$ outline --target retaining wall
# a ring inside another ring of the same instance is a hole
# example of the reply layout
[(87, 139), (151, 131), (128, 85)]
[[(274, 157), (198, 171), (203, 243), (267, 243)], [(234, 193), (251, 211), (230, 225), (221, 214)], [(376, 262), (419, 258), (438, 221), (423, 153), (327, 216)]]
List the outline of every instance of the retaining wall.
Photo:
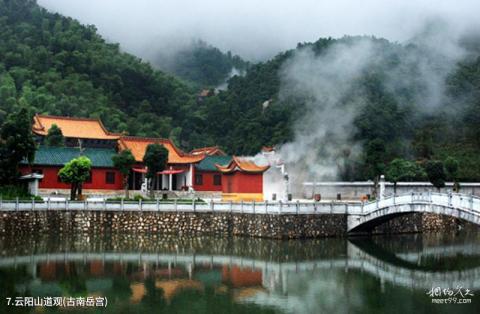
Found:
[[(114, 212), (90, 211), (58, 211), (8, 212), (0, 213), (0, 234), (52, 233), (90, 233), (97, 232), (120, 233), (138, 233), (161, 234), (237, 236), (274, 238), (278, 239), (315, 238), (337, 236), (346, 236), (347, 224), (347, 215), (343, 214), (281, 214), (202, 213), (182, 212)], [(433, 231), (457, 228), (456, 219), (430, 214), (412, 214), (388, 222), (374, 229), (372, 233), (391, 233)]]

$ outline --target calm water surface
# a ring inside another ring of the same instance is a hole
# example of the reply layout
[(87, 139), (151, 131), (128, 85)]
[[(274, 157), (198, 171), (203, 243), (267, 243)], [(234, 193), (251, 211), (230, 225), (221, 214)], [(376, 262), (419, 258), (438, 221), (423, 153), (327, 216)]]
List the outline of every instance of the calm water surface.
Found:
[[(81, 235), (70, 237), (51, 235), (19, 237), (11, 236), (0, 238), (0, 313), (44, 312), (141, 313), (450, 313), (480, 313), (480, 233), (466, 234), (423, 234), (383, 237), (344, 239), (328, 239), (301, 241), (279, 241), (262, 239), (197, 237), (193, 238), (169, 236), (137, 235)], [(43, 300), (48, 297), (65, 297), (67, 301), (106, 298), (107, 307), (24, 307), (7, 305), (8, 299), (22, 298), (31, 296)], [(471, 303), (465, 304), (432, 304), (432, 299), (449, 298), (444, 296), (431, 297), (428, 292), (433, 288), (451, 289), (459, 300), (458, 288)]]

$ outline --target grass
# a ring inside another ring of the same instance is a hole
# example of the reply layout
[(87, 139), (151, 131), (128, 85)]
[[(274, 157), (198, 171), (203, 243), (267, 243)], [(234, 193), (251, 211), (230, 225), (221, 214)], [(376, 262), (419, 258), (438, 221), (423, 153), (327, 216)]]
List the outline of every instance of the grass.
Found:
[(34, 196), (27, 192), (24, 187), (15, 185), (7, 185), (5, 186), (0, 186), (0, 196), (2, 200), (16, 200), (17, 198), (20, 200), (27, 200), (32, 201), (30, 200), (34, 199), (38, 201), (44, 200), (42, 198), (38, 196)]

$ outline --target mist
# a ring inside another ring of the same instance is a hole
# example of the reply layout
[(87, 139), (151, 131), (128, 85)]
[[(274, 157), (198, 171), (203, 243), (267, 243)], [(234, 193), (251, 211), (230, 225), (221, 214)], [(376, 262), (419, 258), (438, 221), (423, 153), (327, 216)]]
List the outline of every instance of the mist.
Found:
[(469, 57), (469, 52), (461, 42), (473, 35), (466, 29), (461, 29), (443, 19), (428, 19), (417, 34), (392, 51), (388, 51), (382, 41), (368, 37), (347, 38), (334, 44), (318, 55), (309, 47), (297, 50), (292, 58), (285, 63), (280, 73), (282, 83), (279, 97), (281, 101), (291, 101), (305, 104), (305, 112), (296, 123), (294, 140), (281, 146), (278, 153), (286, 164), (292, 181), (292, 186), (301, 187), (304, 181), (342, 180), (341, 172), (346, 170), (350, 161), (357, 162), (361, 160), (363, 143), (355, 140), (355, 119), (359, 113), (370, 101), (364, 86), (360, 83), (365, 75), (381, 73), (382, 81), (381, 85), (398, 106), (411, 109), (413, 117), (424, 114), (443, 112), (454, 114), (463, 110), (455, 101), (451, 101), (446, 90), (446, 82), (448, 75), (452, 73), (459, 61)]
[(38, 0), (39, 4), (50, 10), (75, 18), (86, 24), (94, 24), (108, 41), (120, 43), (122, 49), (148, 60), (155, 59), (159, 51), (166, 55), (182, 48), (193, 40), (200, 39), (225, 51), (230, 51), (252, 61), (264, 60), (283, 50), (294, 48), (298, 42), (313, 41), (321, 37), (341, 37), (345, 35), (373, 35), (395, 41), (403, 42), (413, 37), (423, 26), (425, 20), (434, 17), (440, 17), (460, 28), (471, 27), (472, 21), (478, 20), (480, 2), (472, 0), (447, 1), (433, 0), (405, 1), (398, 0), (390, 1), (375, 0), (355, 1), (342, 0), (334, 1), (301, 0), (297, 1), (275, 0), (256, 1), (252, 0), (235, 1), (204, 0), (206, 1), (170, 0), (157, 1), (149, 0), (128, 1), (124, 0)]

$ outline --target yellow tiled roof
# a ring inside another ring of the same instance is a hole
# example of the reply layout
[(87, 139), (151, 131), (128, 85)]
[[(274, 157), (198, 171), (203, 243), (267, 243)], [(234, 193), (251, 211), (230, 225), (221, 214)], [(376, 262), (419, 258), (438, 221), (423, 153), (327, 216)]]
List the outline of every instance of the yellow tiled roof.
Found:
[(212, 146), (210, 147), (206, 147), (194, 149), (189, 153), (195, 155), (203, 154), (210, 155), (210, 156), (215, 155), (220, 156), (224, 156), (227, 154), (217, 146)]
[(119, 139), (120, 135), (118, 134), (108, 132), (99, 119), (83, 118), (66, 117), (43, 115), (35, 115), (32, 130), (35, 134), (46, 136), (53, 124), (57, 125), (61, 130), (64, 136), (65, 137), (89, 139), (95, 139), (114, 140)]
[(156, 138), (135, 137), (131, 136), (122, 136), (119, 141), (120, 150), (130, 149), (137, 162), (142, 162), (146, 150), (148, 145), (153, 144), (160, 144), (164, 146), (169, 152), (168, 159), (168, 163), (173, 164), (178, 164), (193, 163), (201, 161), (205, 156), (204, 154), (198, 155), (193, 155), (185, 153), (179, 149), (168, 139)]
[(225, 173), (229, 173), (233, 172), (237, 170), (245, 172), (256, 173), (258, 173), (266, 171), (269, 167), (270, 166), (260, 166), (256, 165), (253, 161), (247, 159), (234, 156), (233, 157), (229, 164), (225, 166), (220, 165), (216, 164), (217, 169), (222, 172)]

